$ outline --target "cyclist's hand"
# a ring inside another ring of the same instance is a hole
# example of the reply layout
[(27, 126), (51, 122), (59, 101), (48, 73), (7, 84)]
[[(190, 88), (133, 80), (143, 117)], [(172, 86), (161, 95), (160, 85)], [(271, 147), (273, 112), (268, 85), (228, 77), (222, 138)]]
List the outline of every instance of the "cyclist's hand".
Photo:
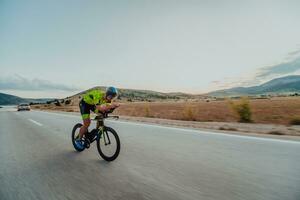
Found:
[(111, 108), (116, 108), (120, 106), (120, 103), (115, 102), (114, 103), (113, 102), (111, 106), (113, 107)]
[(116, 108), (120, 106), (120, 104), (118, 103), (112, 103), (109, 105), (97, 105), (96, 107), (98, 111), (99, 109), (99, 111), (104, 113), (105, 112), (110, 112), (114, 110)]
[(109, 106), (105, 105), (98, 105), (97, 104), (96, 109), (103, 113), (109, 111), (111, 108)]

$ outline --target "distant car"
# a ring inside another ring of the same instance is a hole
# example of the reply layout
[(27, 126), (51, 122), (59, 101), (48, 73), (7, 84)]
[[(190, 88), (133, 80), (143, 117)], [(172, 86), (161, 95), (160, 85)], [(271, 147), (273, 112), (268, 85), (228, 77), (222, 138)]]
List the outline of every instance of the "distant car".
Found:
[(25, 110), (30, 111), (30, 109), (31, 109), (29, 104), (25, 103), (22, 103), (18, 105), (17, 110), (20, 111)]

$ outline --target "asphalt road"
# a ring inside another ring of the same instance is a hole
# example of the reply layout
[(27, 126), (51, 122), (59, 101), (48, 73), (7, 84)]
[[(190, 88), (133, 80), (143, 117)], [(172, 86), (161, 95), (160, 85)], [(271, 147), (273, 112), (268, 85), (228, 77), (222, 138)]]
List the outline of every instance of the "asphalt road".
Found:
[(101, 159), (94, 144), (92, 148), (81, 153), (76, 153), (71, 144), (70, 136), (73, 125), (81, 120), (79, 116), (64, 114), (33, 111), (27, 112), (17, 112), (13, 109), (0, 108), (0, 200), (31, 199), (101, 199), (105, 200), (116, 199), (126, 199), (135, 200), (150, 199), (165, 200), (169, 199), (204, 200), (300, 200), (300, 142), (273, 139), (228, 135), (216, 133), (166, 127), (135, 123), (109, 121), (105, 124), (112, 126), (119, 134), (122, 146), (120, 155), (114, 162), (108, 163)]

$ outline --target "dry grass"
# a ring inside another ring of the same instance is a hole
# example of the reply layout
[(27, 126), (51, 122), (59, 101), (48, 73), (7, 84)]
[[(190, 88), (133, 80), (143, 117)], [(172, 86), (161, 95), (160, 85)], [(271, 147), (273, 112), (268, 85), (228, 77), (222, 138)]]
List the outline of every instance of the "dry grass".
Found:
[[(180, 120), (203, 121), (228, 122), (235, 122), (239, 121), (239, 115), (233, 111), (227, 101), (212, 101), (210, 102), (203, 101), (199, 102), (163, 102), (141, 103), (125, 103), (115, 112), (120, 115), (144, 117), (145, 111), (145, 103), (148, 106), (152, 117), (159, 118)], [(284, 98), (264, 99), (250, 100), (249, 104), (251, 108), (252, 115), (252, 119), (255, 123), (276, 124), (290, 125), (292, 117), (300, 116), (300, 98), (294, 98)]]

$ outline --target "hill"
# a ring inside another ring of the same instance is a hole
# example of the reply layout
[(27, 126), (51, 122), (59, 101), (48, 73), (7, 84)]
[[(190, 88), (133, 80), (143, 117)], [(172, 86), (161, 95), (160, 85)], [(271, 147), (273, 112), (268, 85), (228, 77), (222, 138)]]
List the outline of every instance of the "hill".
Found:
[(233, 96), (254, 95), (263, 95), (270, 94), (274, 95), (292, 93), (299, 93), (300, 91), (300, 76), (298, 75), (294, 75), (292, 76), (288, 76), (274, 79), (263, 84), (257, 86), (249, 87), (237, 87), (229, 89), (215, 91), (207, 94), (210, 96), (214, 96), (218, 97), (223, 96)]
[(0, 105), (15, 105), (21, 103), (27, 103), (29, 102), (24, 99), (13, 95), (12, 95), (1, 93), (0, 94)]
[(32, 103), (30, 102), (39, 103), (46, 103), (44, 102), (48, 101), (53, 99), (45, 98), (36, 99), (30, 98), (23, 98), (16, 96), (3, 93), (0, 93), (0, 105), (16, 105), (22, 103)]

